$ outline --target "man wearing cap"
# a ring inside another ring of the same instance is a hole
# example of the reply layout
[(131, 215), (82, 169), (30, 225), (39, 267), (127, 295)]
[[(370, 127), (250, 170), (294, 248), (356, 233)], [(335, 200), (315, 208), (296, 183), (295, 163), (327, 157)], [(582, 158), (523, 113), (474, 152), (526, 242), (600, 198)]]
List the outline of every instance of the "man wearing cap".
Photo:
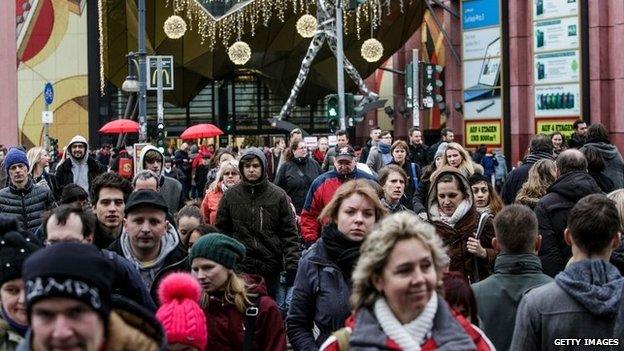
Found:
[(173, 178), (165, 176), (163, 172), (164, 155), (155, 147), (150, 144), (142, 149), (140, 157), (140, 163), (143, 169), (152, 171), (157, 174), (159, 178), (158, 185), (158, 191), (163, 197), (170, 210), (174, 212), (178, 211), (184, 204), (186, 197), (183, 184), (179, 181)]
[[(113, 277), (113, 271), (109, 260), (103, 257), (94, 246), (76, 243), (60, 243), (35, 252), (25, 262), (22, 270), (26, 288), (25, 298), (28, 318), (31, 329), (17, 350), (26, 351), (78, 349), (88, 351), (111, 350), (138, 350), (155, 351), (160, 349), (164, 343), (162, 329), (148, 313), (139, 307), (120, 298), (113, 299), (111, 286)], [(121, 308), (124, 313), (118, 313)], [(156, 331), (151, 333), (153, 327)]]
[(336, 155), (334, 159), (334, 166), (335, 170), (322, 174), (315, 179), (309, 189), (299, 220), (301, 235), (302, 239), (306, 245), (310, 245), (318, 239), (321, 229), (321, 225), (317, 219), (323, 209), (329, 202), (338, 188), (344, 183), (349, 180), (362, 178), (376, 181), (374, 176), (356, 168), (355, 151), (349, 144), (345, 146), (336, 148)]
[(240, 266), (241, 272), (261, 275), (265, 279), (269, 295), (274, 297), (279, 285), (280, 272), (286, 270), (286, 286), (291, 287), (294, 281), (300, 254), (295, 215), (291, 209), (289, 197), (282, 189), (268, 181), (266, 167), (267, 162), (264, 154), (259, 148), (251, 147), (245, 151), (239, 163), (241, 182), (226, 191), (220, 201), (215, 224), (222, 232), (233, 237), (244, 244), (247, 250), (247, 255)]
[(89, 150), (87, 141), (83, 136), (77, 135), (71, 139), (67, 147), (67, 157), (58, 167), (55, 175), (56, 183), (56, 192), (60, 195), (62, 188), (71, 183), (75, 183), (82, 187), (85, 191), (89, 192), (91, 183), (95, 177), (107, 171), (108, 168), (98, 163), (93, 157), (89, 156)]
[(34, 183), (28, 174), (28, 161), (25, 152), (18, 148), (12, 148), (8, 152), (3, 165), (9, 176), (9, 186), (0, 190), (0, 213), (17, 218), (22, 228), (33, 233), (41, 223), (41, 216), (43, 212), (51, 208), (55, 205), (53, 195), (49, 188)]
[(163, 196), (151, 190), (139, 190), (131, 194), (125, 206), (125, 222), (121, 236), (110, 245), (109, 250), (113, 251), (131, 261), (139, 270), (142, 279), (152, 296), (156, 296), (158, 281), (164, 277), (168, 272), (177, 271), (185, 271), (188, 267), (186, 260), (187, 252), (181, 243), (177, 232), (166, 218), (168, 208)]
[(337, 143), (334, 147), (329, 149), (325, 155), (325, 159), (321, 166), (323, 172), (333, 171), (335, 169), (334, 166), (335, 157), (338, 152), (338, 149), (343, 147), (349, 145), (349, 139), (346, 130), (338, 130), (335, 134)]

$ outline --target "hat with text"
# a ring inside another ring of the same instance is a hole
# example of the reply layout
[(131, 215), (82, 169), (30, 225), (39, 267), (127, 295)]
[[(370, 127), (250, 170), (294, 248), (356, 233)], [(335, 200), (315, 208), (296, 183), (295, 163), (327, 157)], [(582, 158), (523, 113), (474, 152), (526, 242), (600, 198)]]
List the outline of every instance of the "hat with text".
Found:
[(355, 152), (352, 146), (348, 145), (345, 146), (337, 147), (336, 152), (335, 160), (353, 160), (355, 157)]

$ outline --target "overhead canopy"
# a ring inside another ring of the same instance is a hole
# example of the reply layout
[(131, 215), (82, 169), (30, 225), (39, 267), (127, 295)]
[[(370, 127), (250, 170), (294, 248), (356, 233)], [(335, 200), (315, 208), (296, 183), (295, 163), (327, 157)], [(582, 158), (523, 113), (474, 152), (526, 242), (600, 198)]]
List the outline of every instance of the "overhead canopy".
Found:
[[(255, 35), (251, 36), (249, 28), (240, 38), (251, 46), (252, 53), (250, 61), (243, 66), (237, 66), (229, 60), (226, 46), (217, 38), (213, 51), (207, 42), (201, 45), (202, 37), (196, 30), (197, 22), (189, 21), (184, 12), (177, 13), (186, 20), (189, 28), (181, 39), (168, 39), (163, 30), (163, 24), (168, 17), (174, 14), (172, 0), (146, 0), (147, 36), (146, 44), (148, 54), (173, 55), (175, 64), (175, 91), (165, 92), (165, 99), (178, 106), (184, 106), (198, 94), (210, 80), (217, 80), (232, 76), (238, 68), (257, 72), (274, 92), (285, 99), (290, 93), (311, 39), (299, 36), (294, 25), (303, 12), (295, 12), (289, 0), (283, 22), (274, 14), (266, 27), (260, 22), (255, 27)], [(344, 52), (363, 77), (367, 77), (403, 45), (421, 25), (425, 6), (421, 0), (390, 1), (389, 11), (383, 13), (380, 26), (375, 31), (375, 37), (384, 45), (384, 55), (378, 62), (368, 63), (361, 57), (360, 50), (362, 42), (370, 37), (370, 24), (362, 20), (360, 40), (355, 36), (356, 22), (353, 14), (348, 21), (347, 34), (344, 39)], [(101, 0), (105, 2), (104, 37), (104, 66), (106, 78), (119, 88), (127, 75), (127, 62), (125, 56), (129, 51), (137, 51), (138, 20), (135, 0)], [(298, 98), (298, 105), (308, 105), (336, 89), (336, 60), (326, 44), (312, 64), (306, 83)], [(356, 88), (352, 81), (346, 78), (346, 90), (352, 90)], [(315, 13), (315, 6), (311, 5), (310, 13)], [(238, 11), (235, 7), (229, 9), (230, 13)], [(404, 3), (402, 12), (399, 3)], [(304, 0), (313, 4), (313, 0)], [(384, 4), (385, 11), (389, 6)]]

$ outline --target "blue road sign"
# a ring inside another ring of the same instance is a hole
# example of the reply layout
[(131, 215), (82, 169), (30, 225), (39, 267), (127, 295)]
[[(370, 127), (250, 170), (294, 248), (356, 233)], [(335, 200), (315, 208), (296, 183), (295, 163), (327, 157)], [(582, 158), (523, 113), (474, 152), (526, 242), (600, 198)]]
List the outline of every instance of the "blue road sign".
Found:
[(54, 91), (53, 87), (51, 83), (47, 82), (44, 86), (44, 90), (43, 91), (45, 103), (48, 105), (52, 104), (52, 103), (54, 99)]

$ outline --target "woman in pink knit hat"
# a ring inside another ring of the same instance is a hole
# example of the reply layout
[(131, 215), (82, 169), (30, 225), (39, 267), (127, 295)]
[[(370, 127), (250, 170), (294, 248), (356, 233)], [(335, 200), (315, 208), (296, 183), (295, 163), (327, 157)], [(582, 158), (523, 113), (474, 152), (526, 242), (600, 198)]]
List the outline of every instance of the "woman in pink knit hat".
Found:
[(163, 326), (166, 333), (170, 351), (203, 351), (207, 344), (207, 337), (206, 318), (203, 311), (198, 303), (201, 293), (201, 288), (198, 282), (190, 275), (186, 273), (172, 273), (163, 279), (158, 290), (159, 299), (162, 303), (157, 312), (156, 316)]

